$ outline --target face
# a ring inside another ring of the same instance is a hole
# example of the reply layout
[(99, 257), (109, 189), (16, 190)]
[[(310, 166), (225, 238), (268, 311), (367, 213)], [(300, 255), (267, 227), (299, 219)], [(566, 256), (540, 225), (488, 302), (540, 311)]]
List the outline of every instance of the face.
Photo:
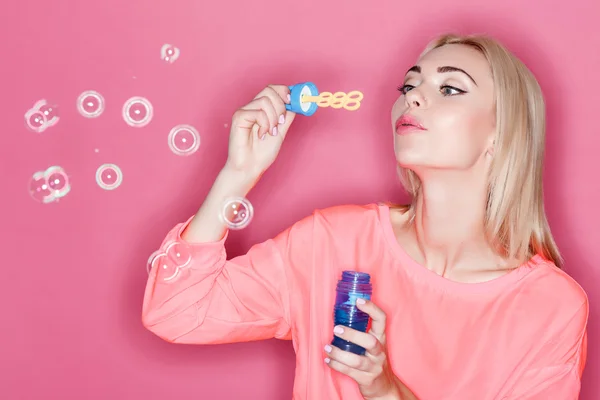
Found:
[[(470, 169), (479, 164), (485, 164), (486, 153), (490, 154), (495, 133), (495, 115), (493, 81), (489, 64), (483, 55), (476, 50), (464, 45), (453, 44), (443, 46), (427, 53), (409, 70), (400, 89), (400, 96), (392, 107), (392, 125), (394, 133), (394, 147), (398, 165), (416, 171), (427, 169), (450, 169), (459, 170)], [(396, 127), (398, 119), (403, 116), (406, 124)], [(420, 124), (423, 129), (416, 128), (409, 124)]]

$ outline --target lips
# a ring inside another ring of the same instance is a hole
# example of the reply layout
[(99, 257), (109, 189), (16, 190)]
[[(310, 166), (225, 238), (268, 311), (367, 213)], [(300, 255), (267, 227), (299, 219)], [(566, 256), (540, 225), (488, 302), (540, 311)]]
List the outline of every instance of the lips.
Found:
[(410, 115), (405, 114), (400, 117), (396, 122), (395, 127), (397, 133), (400, 134), (405, 133), (409, 131), (420, 130), (426, 130), (420, 122), (414, 117)]

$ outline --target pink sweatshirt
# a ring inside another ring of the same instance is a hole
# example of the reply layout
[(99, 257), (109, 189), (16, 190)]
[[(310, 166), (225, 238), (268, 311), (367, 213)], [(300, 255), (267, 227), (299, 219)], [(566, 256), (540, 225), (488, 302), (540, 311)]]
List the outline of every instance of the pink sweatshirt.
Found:
[[(228, 343), (276, 338), (292, 340), (297, 358), (293, 396), (297, 400), (362, 399), (355, 381), (330, 369), (324, 362), (324, 347), (333, 337), (333, 312), (336, 284), (343, 270), (349, 269), (371, 273), (373, 286), (372, 300), (386, 312), (389, 359), (395, 373), (420, 399), (444, 400), (530, 399), (577, 399), (586, 353), (587, 296), (580, 286), (565, 273), (538, 255), (517, 269), (501, 277), (482, 283), (458, 283), (439, 276), (413, 260), (398, 243), (393, 232), (388, 205), (371, 204), (363, 206), (339, 206), (317, 211), (296, 223), (273, 239), (253, 246), (246, 255), (227, 260), (224, 244), (227, 234), (219, 242), (198, 244), (187, 243), (179, 237), (188, 223), (177, 224), (168, 234), (160, 249), (167, 254), (150, 272), (143, 304), (143, 324), (164, 340), (175, 343), (200, 344)], [(172, 274), (176, 263), (182, 266), (176, 279), (165, 282)]]

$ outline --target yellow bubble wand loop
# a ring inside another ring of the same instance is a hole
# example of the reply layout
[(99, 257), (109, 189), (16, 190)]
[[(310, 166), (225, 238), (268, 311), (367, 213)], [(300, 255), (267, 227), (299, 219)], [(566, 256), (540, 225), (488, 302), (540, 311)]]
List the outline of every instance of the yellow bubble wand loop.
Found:
[(343, 108), (350, 111), (357, 110), (360, 106), (360, 102), (364, 97), (362, 92), (358, 91), (352, 91), (347, 94), (343, 92), (337, 92), (333, 94), (330, 92), (323, 92), (316, 96), (303, 95), (301, 99), (302, 102), (314, 102), (320, 107), (331, 107), (335, 109)]

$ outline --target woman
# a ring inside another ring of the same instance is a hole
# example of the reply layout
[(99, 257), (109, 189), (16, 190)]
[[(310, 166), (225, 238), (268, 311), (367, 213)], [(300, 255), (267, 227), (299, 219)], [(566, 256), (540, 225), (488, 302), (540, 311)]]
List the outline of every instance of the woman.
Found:
[[(161, 249), (168, 252), (169, 243), (178, 243), (189, 251), (192, 260), (177, 281), (165, 284), (163, 268), (152, 268), (144, 297), (143, 324), (167, 342), (200, 344), (225, 343), (275, 338), (292, 339), (297, 358), (294, 399), (576, 399), (586, 354), (587, 296), (580, 286), (560, 269), (561, 261), (544, 213), (542, 191), (545, 120), (542, 92), (530, 71), (496, 41), (486, 37), (445, 35), (432, 42), (406, 75), (391, 114), (395, 151), (399, 174), (412, 199), (411, 205), (340, 206), (316, 211), (272, 239), (252, 247), (247, 254), (227, 261), (224, 245), (228, 232), (219, 217), (225, 198), (246, 195), (275, 158), (295, 116), (285, 110), (289, 90), (284, 86), (269, 86), (233, 116), (228, 159), (196, 216), (169, 231)], [(336, 282), (345, 268), (371, 273), (374, 289), (373, 300), (357, 306), (372, 316), (371, 330), (364, 333), (333, 326), (332, 315)], [(329, 345), (334, 334), (368, 349), (362, 357)]]

